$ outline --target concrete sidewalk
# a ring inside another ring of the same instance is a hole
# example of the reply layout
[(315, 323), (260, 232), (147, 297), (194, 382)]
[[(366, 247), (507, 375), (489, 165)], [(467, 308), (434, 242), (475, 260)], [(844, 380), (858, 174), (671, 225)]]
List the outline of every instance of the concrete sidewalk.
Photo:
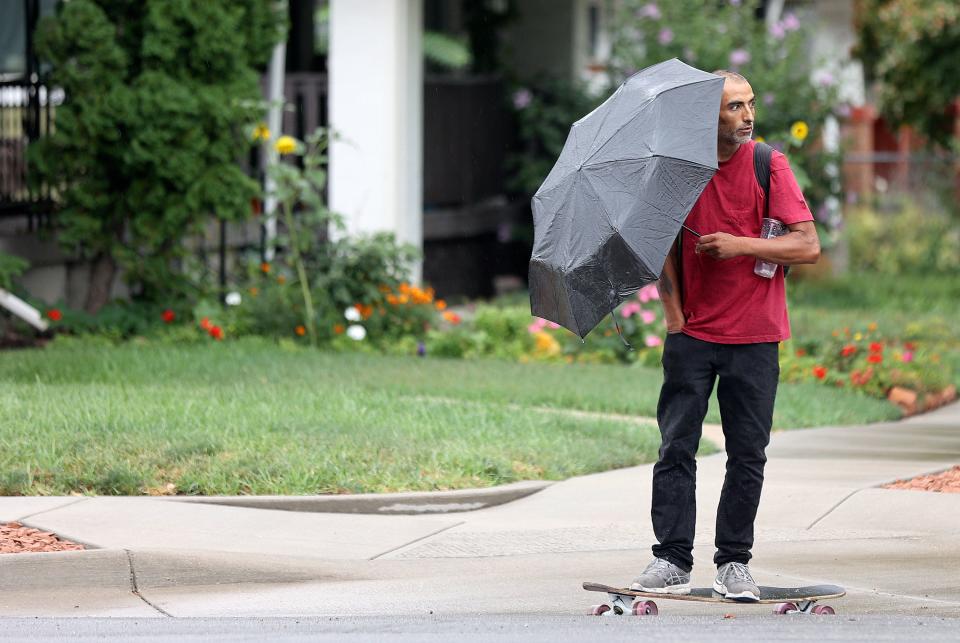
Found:
[[(579, 585), (586, 580), (624, 585), (647, 563), (653, 537), (649, 523), (651, 465), (568, 479), (502, 505), (457, 513), (414, 510), (424, 515), (376, 515), (308, 512), (205, 504), (158, 498), (1, 498), (0, 521), (16, 520), (98, 548), (82, 552), (0, 556), (0, 615), (261, 616), (371, 614), (506, 614), (531, 611), (578, 614), (602, 597), (585, 593)], [(833, 602), (839, 613), (960, 616), (960, 495), (879, 489), (881, 483), (945, 469), (960, 462), (960, 403), (899, 423), (854, 427), (810, 429), (776, 433), (772, 438), (752, 569), (761, 584), (837, 583), (848, 588), (848, 596)], [(710, 584), (713, 524), (725, 467), (722, 454), (700, 459), (695, 584)], [(716, 605), (662, 601), (660, 611), (676, 614), (717, 613)], [(752, 606), (724, 606), (721, 610), (738, 614), (760, 609)], [(440, 495), (436, 502), (451, 504), (451, 497)]]

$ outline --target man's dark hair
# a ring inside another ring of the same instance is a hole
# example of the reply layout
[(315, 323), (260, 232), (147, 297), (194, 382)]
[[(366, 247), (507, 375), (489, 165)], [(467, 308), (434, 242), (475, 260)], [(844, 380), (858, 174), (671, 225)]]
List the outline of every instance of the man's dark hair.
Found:
[(745, 77), (738, 73), (730, 70), (723, 69), (719, 69), (712, 72), (715, 75), (721, 76), (725, 78), (728, 78), (745, 82), (749, 82)]

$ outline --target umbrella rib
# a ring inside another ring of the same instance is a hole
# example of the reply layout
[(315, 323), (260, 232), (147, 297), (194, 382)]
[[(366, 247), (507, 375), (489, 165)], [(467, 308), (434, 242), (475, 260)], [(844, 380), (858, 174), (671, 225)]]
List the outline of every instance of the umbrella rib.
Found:
[[(601, 152), (606, 145), (623, 129), (637, 118), (642, 112), (638, 111), (609, 136), (596, 150), (583, 160), (582, 164), (586, 164), (589, 160)], [(716, 78), (712, 78), (688, 83), (665, 90), (656, 96), (664, 94), (680, 87), (687, 87), (708, 82), (715, 82)]]
[(646, 160), (656, 158), (660, 158), (681, 160), (694, 166), (710, 170), (716, 170), (716, 168), (686, 159), (677, 159), (677, 157), (668, 156), (660, 154), (651, 154), (653, 155), (638, 157), (613, 159), (599, 162), (589, 165), (585, 164), (584, 167), (595, 168), (599, 168), (611, 164)]

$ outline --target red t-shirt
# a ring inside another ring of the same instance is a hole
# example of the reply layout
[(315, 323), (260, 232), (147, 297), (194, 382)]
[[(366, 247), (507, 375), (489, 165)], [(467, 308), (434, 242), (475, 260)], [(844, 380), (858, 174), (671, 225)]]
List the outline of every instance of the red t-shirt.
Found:
[[(777, 342), (790, 338), (783, 270), (779, 268), (771, 280), (754, 274), (755, 257), (743, 256), (721, 261), (693, 251), (697, 238), (688, 231), (682, 231), (682, 252), (683, 310), (686, 321), (682, 332), (697, 339), (726, 344)], [(754, 141), (741, 145), (729, 160), (719, 163), (719, 168), (688, 216), (685, 225), (703, 235), (721, 231), (743, 237), (759, 238), (764, 209), (764, 193), (756, 179), (753, 163)], [(814, 220), (784, 155), (774, 150), (771, 160), (769, 216), (788, 224)]]

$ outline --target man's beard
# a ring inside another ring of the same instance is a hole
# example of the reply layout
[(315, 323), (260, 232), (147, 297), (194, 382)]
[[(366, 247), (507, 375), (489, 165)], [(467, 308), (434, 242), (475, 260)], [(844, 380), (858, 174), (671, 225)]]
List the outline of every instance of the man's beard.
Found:
[(752, 137), (751, 135), (738, 135), (736, 129), (731, 131), (725, 131), (721, 133), (720, 140), (725, 143), (733, 145), (734, 144), (740, 145), (748, 143)]

